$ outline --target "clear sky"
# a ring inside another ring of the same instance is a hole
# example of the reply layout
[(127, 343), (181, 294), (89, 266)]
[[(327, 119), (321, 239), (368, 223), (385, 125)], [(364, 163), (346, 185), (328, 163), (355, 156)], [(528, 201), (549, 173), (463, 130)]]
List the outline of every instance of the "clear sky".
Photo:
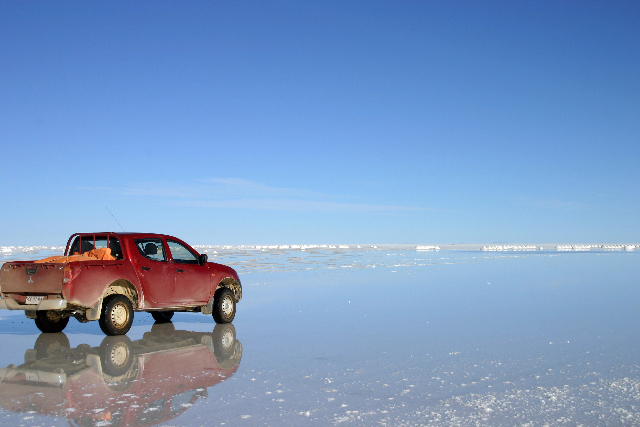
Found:
[(110, 211), (125, 230), (171, 233), (193, 244), (637, 242), (640, 236), (640, 1), (314, 1), (4, 1), (0, 2), (0, 129), (1, 167), (0, 245), (58, 245), (75, 231), (121, 230)]

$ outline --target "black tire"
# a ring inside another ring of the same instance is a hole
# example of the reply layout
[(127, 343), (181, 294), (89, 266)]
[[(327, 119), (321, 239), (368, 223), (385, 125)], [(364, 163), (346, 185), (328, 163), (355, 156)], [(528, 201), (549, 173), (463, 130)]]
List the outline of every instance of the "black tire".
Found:
[(157, 322), (152, 325), (149, 333), (155, 336), (156, 339), (159, 335), (164, 338), (165, 338), (176, 332), (175, 331), (175, 326), (172, 322), (160, 323)]
[(68, 337), (63, 333), (42, 333), (37, 338), (34, 344), (34, 348), (36, 352), (36, 360), (44, 359), (45, 358), (58, 356), (66, 351), (70, 350), (70, 343)]
[(102, 311), (99, 321), (100, 328), (105, 334), (109, 336), (124, 335), (129, 331), (133, 322), (134, 313), (132, 305), (129, 299), (123, 295), (115, 294), (106, 298), (103, 304)]
[(212, 316), (217, 324), (231, 323), (235, 317), (236, 307), (235, 294), (228, 288), (220, 288), (215, 292), (214, 299)]
[(174, 311), (151, 311), (151, 314), (154, 319), (156, 323), (166, 323), (170, 322), (174, 314)]
[[(116, 392), (121, 392), (129, 389), (134, 383), (138, 375), (137, 361), (134, 352), (133, 346), (129, 338), (125, 335), (120, 335), (116, 336), (107, 336), (101, 343), (99, 352), (104, 382), (109, 389)], [(113, 423), (114, 418), (110, 419)]]
[(216, 360), (221, 367), (227, 362), (234, 353), (234, 351), (236, 344), (236, 332), (233, 324), (219, 324), (215, 326), (212, 334), (212, 338), (214, 353)]
[(121, 335), (119, 336), (109, 336), (104, 338), (100, 346), (100, 355), (103, 372), (108, 375), (114, 377), (118, 377), (124, 375), (128, 371), (132, 364), (134, 357), (132, 344), (129, 337)]
[(62, 332), (68, 324), (69, 320), (69, 316), (63, 316), (61, 312), (51, 310), (47, 311), (41, 310), (36, 312), (36, 316), (35, 323), (38, 328), (41, 332), (48, 333), (55, 333)]

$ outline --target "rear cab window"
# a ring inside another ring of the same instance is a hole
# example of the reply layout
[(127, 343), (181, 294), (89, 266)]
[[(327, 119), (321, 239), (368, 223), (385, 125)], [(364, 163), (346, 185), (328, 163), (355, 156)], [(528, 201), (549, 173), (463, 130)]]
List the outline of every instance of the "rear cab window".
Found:
[(80, 236), (76, 236), (71, 245), (69, 250), (68, 255), (81, 255), (95, 249), (103, 249), (107, 248), (111, 250), (109, 254), (117, 260), (123, 259), (123, 256), (121, 246), (119, 241), (115, 236), (105, 235), (82, 235)]

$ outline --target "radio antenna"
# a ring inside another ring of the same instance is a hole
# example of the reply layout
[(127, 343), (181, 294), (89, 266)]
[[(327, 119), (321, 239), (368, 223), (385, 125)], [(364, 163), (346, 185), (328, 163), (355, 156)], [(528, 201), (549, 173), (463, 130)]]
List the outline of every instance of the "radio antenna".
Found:
[(123, 232), (125, 232), (124, 228), (121, 225), (109, 209), (110, 208), (106, 207), (107, 210), (111, 215), (118, 225), (119, 225)]

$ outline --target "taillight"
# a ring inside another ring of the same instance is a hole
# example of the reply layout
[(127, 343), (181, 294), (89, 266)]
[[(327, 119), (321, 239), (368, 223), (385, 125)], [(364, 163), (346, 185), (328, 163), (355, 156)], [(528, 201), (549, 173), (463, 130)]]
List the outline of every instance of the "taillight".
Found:
[(68, 266), (64, 268), (63, 283), (67, 283), (70, 282), (71, 278), (71, 268), (72, 267)]

